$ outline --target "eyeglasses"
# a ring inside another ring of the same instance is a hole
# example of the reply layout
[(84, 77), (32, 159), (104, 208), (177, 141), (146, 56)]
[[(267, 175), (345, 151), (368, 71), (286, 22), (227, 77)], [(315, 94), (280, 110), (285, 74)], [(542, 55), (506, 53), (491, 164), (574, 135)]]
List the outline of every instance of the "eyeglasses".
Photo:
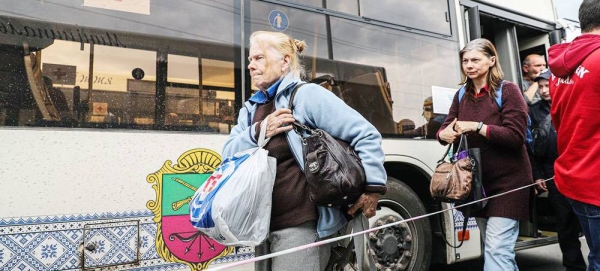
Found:
[(401, 125), (402, 131), (407, 131), (414, 130), (415, 128), (415, 126), (413, 125)]

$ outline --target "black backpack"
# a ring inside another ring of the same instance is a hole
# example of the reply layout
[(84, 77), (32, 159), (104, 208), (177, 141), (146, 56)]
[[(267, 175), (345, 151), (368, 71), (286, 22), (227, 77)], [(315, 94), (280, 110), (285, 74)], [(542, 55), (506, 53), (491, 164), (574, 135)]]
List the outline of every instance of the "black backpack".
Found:
[(536, 157), (543, 157), (546, 151), (549, 138), (553, 128), (553, 126), (550, 113), (548, 116), (537, 125), (531, 131), (533, 139), (530, 146), (531, 148), (531, 153)]

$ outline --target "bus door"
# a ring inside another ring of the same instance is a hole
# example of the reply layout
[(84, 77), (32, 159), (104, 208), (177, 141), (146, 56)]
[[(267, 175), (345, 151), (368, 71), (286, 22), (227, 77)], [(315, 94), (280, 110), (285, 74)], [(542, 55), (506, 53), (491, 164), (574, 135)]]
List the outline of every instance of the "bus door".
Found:
[[(485, 38), (491, 41), (497, 48), (500, 63), (506, 79), (515, 83), (523, 88), (522, 62), (528, 54), (539, 54), (547, 60), (547, 51), (551, 44), (557, 43), (560, 38), (557, 35), (556, 25), (553, 21), (554, 15), (552, 1), (546, 1), (547, 5), (536, 5), (535, 9), (529, 2), (502, 4), (508, 1), (499, 1), (492, 4), (483, 4), (470, 1), (460, 1), (465, 11), (466, 41), (478, 38)], [(545, 231), (554, 231), (553, 215), (548, 209), (547, 196), (543, 195), (535, 200), (531, 206), (531, 210), (533, 215), (531, 221), (520, 221), (520, 242), (516, 245), (517, 249), (530, 247), (532, 242), (537, 246), (542, 242), (548, 241), (546, 236), (555, 236), (555, 233)]]

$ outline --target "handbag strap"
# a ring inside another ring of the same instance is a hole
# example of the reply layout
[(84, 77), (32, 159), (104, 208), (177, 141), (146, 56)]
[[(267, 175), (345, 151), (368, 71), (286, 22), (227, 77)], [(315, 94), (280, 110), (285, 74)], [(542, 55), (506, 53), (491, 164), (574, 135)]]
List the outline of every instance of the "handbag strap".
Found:
[(466, 150), (470, 149), (468, 147), (467, 137), (466, 134), (461, 134), (460, 140), (457, 151), (458, 152), (462, 150), (468, 151)]
[(293, 113), (294, 106), (293, 101), (296, 94), (299, 88), (308, 83), (302, 82), (304, 83), (297, 84), (292, 91), (292, 92), (289, 99), (289, 103), (288, 107), (292, 112)]
[[(457, 153), (461, 150), (468, 150), (468, 147), (467, 138), (465, 134), (461, 134), (459, 143), (458, 144)], [(438, 165), (444, 161), (450, 151), (450, 150), (455, 143), (452, 143), (448, 145), (448, 147), (445, 152), (441, 158), (437, 163)]]
[(261, 148), (263, 148), (269, 140), (271, 138), (265, 138), (266, 136), (266, 131), (269, 117), (268, 117), (264, 119), (261, 125), (261, 128), (258, 139), (258, 146)]
[(464, 211), (462, 211), (464, 219), (463, 218), (463, 223), (462, 238), (459, 244), (455, 246), (449, 243), (446, 237), (445, 233), (445, 229), (441, 218), (439, 219), (438, 220), (440, 224), (440, 228), (441, 230), (442, 236), (447, 245), (453, 248), (460, 248), (463, 244), (465, 239), (467, 226), (468, 226), (468, 221), (470, 217), (471, 210), (471, 206), (469, 205), (465, 207)]
[(445, 161), (445, 159), (447, 156), (449, 152), (453, 145), (452, 143), (448, 145), (448, 147), (445, 152), (441, 159), (437, 162), (438, 165)]
[[(327, 271), (335, 271), (346, 270), (345, 267), (350, 263), (355, 270), (376, 271), (376, 266), (374, 256), (370, 253), (371, 249), (368, 234), (364, 234), (351, 237), (349, 242), (345, 247), (338, 260), (330, 261), (325, 269)], [(363, 212), (359, 211), (345, 228), (344, 233), (340, 234), (348, 234), (351, 232), (361, 232), (369, 229), (369, 222)], [(351, 258), (353, 250), (356, 262), (351, 263)]]
[[(300, 133), (299, 129), (304, 130), (311, 134), (318, 134), (318, 131), (314, 130), (307, 126), (298, 122), (299, 121), (294, 121), (292, 124), (294, 131), (302, 138), (303, 138), (302, 133)], [(303, 85), (308, 84), (304, 82), (296, 85), (293, 89), (291, 94), (290, 95), (288, 108), (292, 111), (292, 115), (294, 110), (294, 105), (293, 103), (295, 96), (297, 92)]]
[[(357, 260), (357, 264), (360, 270), (367, 271), (376, 271), (377, 269), (375, 264), (374, 259), (370, 252), (370, 246), (368, 234), (362, 234), (354, 237), (355, 243), (355, 251)], [(356, 217), (352, 220), (352, 224), (353, 232), (357, 232), (364, 231), (369, 229), (369, 222), (364, 213), (360, 213), (358, 217)]]

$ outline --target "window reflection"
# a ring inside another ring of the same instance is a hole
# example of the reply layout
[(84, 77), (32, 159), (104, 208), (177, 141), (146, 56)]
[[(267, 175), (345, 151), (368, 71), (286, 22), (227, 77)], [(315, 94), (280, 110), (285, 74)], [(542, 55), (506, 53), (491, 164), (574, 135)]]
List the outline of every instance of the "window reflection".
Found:
[[(26, 19), (11, 19), (13, 23), (24, 29), (40, 29), (46, 35), (29, 43), (20, 41), (8, 33), (9, 38), (0, 41), (0, 59), (5, 65), (0, 76), (0, 125), (14, 125), (125, 128), (148, 129), (189, 129), (227, 133), (233, 121), (234, 80), (234, 45), (151, 37), (133, 33), (113, 32), (109, 33), (104, 30), (84, 29), (67, 25), (38, 25)], [(69, 35), (57, 36), (57, 33), (86, 33), (87, 39), (75, 40)], [(101, 39), (102, 35), (109, 35), (114, 43)], [(201, 58), (202, 54), (212, 58)]]
[(336, 11), (346, 13), (353, 15), (359, 16), (359, 1), (357, 0), (327, 0), (327, 9), (335, 10)]
[[(365, 91), (371, 89), (372, 95), (364, 93), (363, 102), (369, 99), (379, 100), (377, 106), (361, 108), (354, 107), (362, 113), (375, 108), (383, 111), (379, 114), (384, 114), (383, 108), (391, 108), (391, 121), (372, 121), (381, 132), (387, 134), (402, 133), (410, 127), (420, 127), (428, 121), (423, 116), (424, 100), (431, 95), (431, 86), (438, 86), (455, 88), (460, 74), (458, 59), (455, 55), (458, 51), (457, 44), (453, 41), (428, 37), (420, 35), (363, 24), (354, 21), (332, 17), (331, 21), (334, 55), (336, 62), (340, 61), (354, 63), (354, 71), (338, 69), (338, 73), (332, 75), (340, 79), (342, 84), (358, 80), (365, 82), (358, 74), (365, 76), (377, 72), (382, 73), (383, 87), (386, 91), (373, 92), (373, 88), (361, 88)], [(406, 134), (407, 137), (414, 137), (414, 134)], [(350, 38), (346, 33), (354, 33)], [(389, 100), (385, 95), (389, 92)], [(384, 93), (376, 96), (375, 93)], [(372, 67), (371, 70), (364, 67)], [(395, 129), (390, 128), (391, 124)]]
[[(321, 0), (285, 0), (283, 1), (289, 2), (296, 3), (300, 4), (313, 6), (318, 7), (322, 7), (323, 3), (323, 1)], [(353, 0), (355, 1), (357, 0)]]
[(374, 20), (396, 24), (422, 30), (448, 35), (450, 35), (450, 23), (447, 19), (448, 13), (448, 0), (405, 0), (401, 1), (391, 0), (360, 0), (360, 15)]
[[(155, 82), (156, 78), (156, 63), (157, 53), (153, 51), (103, 46), (95, 46), (94, 55), (92, 90), (87, 98), (89, 110), (85, 116), (87, 121), (118, 124), (137, 124), (148, 125), (154, 123), (155, 101), (154, 97), (156, 92)], [(135, 69), (140, 69), (144, 75), (142, 79), (140, 74), (137, 79), (132, 76)], [(85, 75), (85, 82), (90, 79)]]
[[(267, 19), (270, 11), (280, 10), (290, 17), (291, 28), (287, 30), (293, 37), (306, 40), (308, 47), (303, 63), (307, 70), (307, 80), (314, 80), (321, 84), (359, 112), (372, 123), (384, 134), (398, 134), (408, 137), (427, 137), (435, 128), (435, 124), (422, 128), (431, 119), (438, 120), (444, 116), (426, 117), (423, 111), (424, 100), (432, 95), (431, 86), (455, 87), (460, 74), (459, 65), (456, 55), (458, 50), (456, 41), (440, 38), (434, 38), (412, 33), (380, 27), (362, 22), (330, 16), (333, 60), (329, 59), (327, 48), (324, 15), (292, 9), (276, 5), (253, 1), (251, 11), (251, 32), (259, 30), (272, 30)], [(294, 18), (302, 17), (301, 24), (294, 24)], [(443, 9), (444, 5), (438, 5), (438, 9)]]
[[(278, 10), (284, 13), (288, 18), (289, 22), (289, 26), (284, 32), (291, 35), (293, 38), (306, 41), (308, 46), (304, 54), (307, 57), (328, 58), (327, 38), (325, 16), (321, 14), (299, 10), (283, 6), (256, 1), (251, 1), (250, 21), (251, 19), (250, 29), (250, 33), (261, 30), (272, 31), (274, 30), (269, 24), (268, 18), (271, 11)], [(305, 61), (305, 65), (310, 66), (312, 64)]]
[[(33, 5), (20, 1), (13, 1), (10, 13), (0, 11), (0, 27), (11, 25), (16, 30), (0, 33), (0, 72), (0, 125), (57, 126), (220, 131), (223, 123), (231, 122), (230, 109), (233, 105), (235, 79), (233, 73), (237, 39), (234, 25), (240, 20), (236, 2), (229, 0), (195, 0), (173, 5), (151, 0), (151, 14), (147, 15), (87, 7), (64, 0), (60, 0), (44, 5)], [(209, 114), (211, 118), (204, 117), (204, 113)], [(205, 100), (210, 100), (204, 107)]]
[(33, 1), (18, 1), (14, 0), (4, 4), (11, 7), (0, 11), (0, 15), (13, 16), (19, 14), (26, 18), (35, 18), (36, 20), (109, 30), (109, 32), (120, 31), (174, 38), (181, 38), (230, 44), (234, 43), (234, 17), (240, 14), (239, 10), (235, 9), (235, 1), (229, 0), (203, 0), (181, 1), (174, 2), (170, 1), (150, 1), (150, 15), (115, 10), (92, 8), (82, 5), (83, 1), (61, 0), (55, 0), (47, 2)]
[[(201, 58), (199, 62), (198, 57), (190, 57), (168, 54), (168, 83), (166, 89), (166, 102), (165, 125), (196, 126), (204, 126), (222, 133), (228, 133), (234, 122), (235, 111), (233, 106), (235, 98), (233, 90), (234, 66), (233, 62), (221, 61)], [(199, 82), (202, 77), (202, 83)]]

